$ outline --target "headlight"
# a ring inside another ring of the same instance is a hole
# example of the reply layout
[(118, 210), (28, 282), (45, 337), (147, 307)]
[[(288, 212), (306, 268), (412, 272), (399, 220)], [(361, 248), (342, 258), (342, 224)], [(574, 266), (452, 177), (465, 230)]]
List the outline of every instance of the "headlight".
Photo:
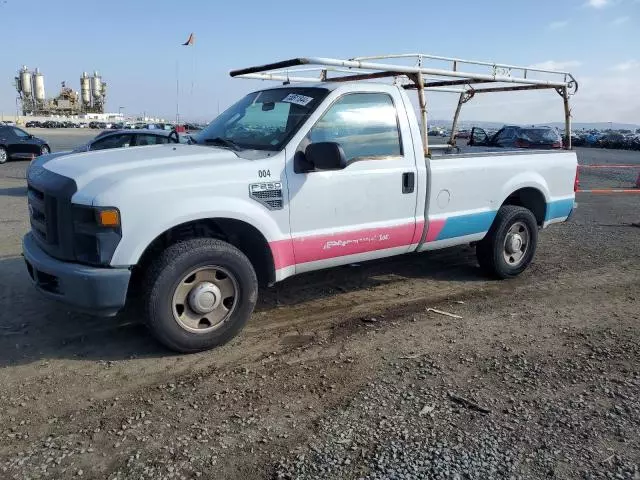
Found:
[(121, 239), (121, 220), (119, 210), (113, 207), (95, 207), (74, 205), (73, 213), (74, 243), (74, 252), (75, 258), (79, 262), (97, 265), (108, 265)]

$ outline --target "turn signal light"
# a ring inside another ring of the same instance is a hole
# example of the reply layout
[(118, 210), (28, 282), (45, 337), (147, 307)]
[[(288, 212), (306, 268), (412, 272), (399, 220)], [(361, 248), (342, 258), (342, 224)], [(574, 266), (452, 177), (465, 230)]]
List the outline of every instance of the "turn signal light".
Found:
[(106, 227), (116, 227), (120, 225), (120, 220), (119, 213), (117, 209), (105, 209), (98, 212), (98, 222), (101, 226)]

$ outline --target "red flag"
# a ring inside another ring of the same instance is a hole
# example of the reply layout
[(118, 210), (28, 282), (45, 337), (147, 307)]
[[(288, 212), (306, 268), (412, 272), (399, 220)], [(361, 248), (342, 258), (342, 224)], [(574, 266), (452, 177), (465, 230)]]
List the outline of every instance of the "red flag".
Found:
[(181, 45), (185, 46), (189, 46), (194, 45), (195, 39), (194, 35), (195, 34), (191, 33), (188, 38), (188, 40), (184, 43)]

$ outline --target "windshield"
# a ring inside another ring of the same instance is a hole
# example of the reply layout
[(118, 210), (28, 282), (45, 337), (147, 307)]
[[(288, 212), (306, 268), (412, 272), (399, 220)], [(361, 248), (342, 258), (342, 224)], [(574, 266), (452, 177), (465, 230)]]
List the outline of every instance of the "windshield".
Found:
[(215, 119), (203, 130), (194, 135), (195, 141), (200, 144), (208, 144), (238, 149), (250, 149), (280, 151), (303, 123), (328, 94), (328, 90), (321, 88), (280, 88), (254, 92), (246, 96)]

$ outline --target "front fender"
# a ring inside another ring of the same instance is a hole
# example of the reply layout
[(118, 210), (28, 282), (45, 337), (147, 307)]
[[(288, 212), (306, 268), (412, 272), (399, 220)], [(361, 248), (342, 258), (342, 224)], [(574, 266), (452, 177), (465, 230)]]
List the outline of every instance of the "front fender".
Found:
[[(163, 203), (162, 212), (155, 211), (152, 205), (143, 204), (122, 212), (122, 239), (115, 252), (111, 262), (111, 266), (129, 266), (137, 264), (145, 249), (160, 235), (176, 226), (189, 222), (206, 219), (224, 218), (242, 221), (257, 228), (268, 242), (284, 239), (286, 234), (279, 226), (272, 212), (252, 200), (211, 196), (207, 195), (199, 197), (190, 197), (174, 202), (169, 205)], [(284, 216), (288, 217), (286, 211), (280, 211)]]

